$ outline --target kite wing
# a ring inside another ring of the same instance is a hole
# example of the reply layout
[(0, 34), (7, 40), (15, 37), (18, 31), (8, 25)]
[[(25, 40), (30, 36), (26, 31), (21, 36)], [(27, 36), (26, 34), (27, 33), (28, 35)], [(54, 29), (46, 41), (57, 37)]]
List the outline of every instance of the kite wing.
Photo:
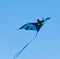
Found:
[(43, 24), (41, 24), (37, 22), (35, 23), (28, 23), (19, 28), (20, 29), (30, 30), (34, 30), (38, 32), (40, 28), (41, 28)]
[(37, 27), (33, 24), (38, 24), (36, 23), (28, 23), (19, 28), (20, 29), (31, 30), (36, 30), (37, 32)]

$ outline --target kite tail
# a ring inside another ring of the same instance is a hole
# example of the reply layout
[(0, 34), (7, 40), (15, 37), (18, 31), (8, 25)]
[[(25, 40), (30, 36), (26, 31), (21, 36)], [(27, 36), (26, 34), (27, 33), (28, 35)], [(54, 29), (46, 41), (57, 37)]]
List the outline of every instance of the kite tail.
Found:
[(23, 51), (26, 47), (34, 41), (38, 33), (39, 32), (37, 32), (34, 38), (24, 46), (20, 52), (16, 53), (14, 57), (12, 58), (15, 59), (23, 52)]
[(22, 53), (22, 51), (31, 43), (27, 43), (22, 49), (20, 52), (16, 53), (14, 57), (12, 58), (15, 59)]

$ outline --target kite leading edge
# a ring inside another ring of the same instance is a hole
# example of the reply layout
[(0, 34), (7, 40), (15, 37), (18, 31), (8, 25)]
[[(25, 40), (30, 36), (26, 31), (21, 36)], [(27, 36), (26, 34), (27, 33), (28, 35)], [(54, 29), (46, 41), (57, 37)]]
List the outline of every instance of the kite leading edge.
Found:
[(22, 52), (28, 45), (34, 41), (40, 29), (45, 22), (46, 21), (50, 19), (50, 17), (44, 19), (43, 17), (42, 20), (37, 19), (37, 22), (33, 23), (28, 23), (19, 28), (20, 29), (30, 30), (34, 30), (37, 31), (37, 32), (34, 38), (25, 45), (18, 53), (17, 52), (13, 58), (14, 59), (16, 59)]

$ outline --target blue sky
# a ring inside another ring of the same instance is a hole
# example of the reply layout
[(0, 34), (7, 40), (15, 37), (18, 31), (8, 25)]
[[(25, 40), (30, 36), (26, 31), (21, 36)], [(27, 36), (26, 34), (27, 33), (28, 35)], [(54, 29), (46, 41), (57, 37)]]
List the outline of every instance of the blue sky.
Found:
[(50, 15), (51, 19), (50, 20), (45, 23), (45, 24), (41, 29), (38, 34), (38, 36), (37, 36), (35, 41), (25, 49), (22, 53), (17, 59), (60, 59), (60, 0), (0, 0), (0, 59), (12, 59), (15, 54), (16, 53), (21, 50), (28, 41), (29, 41), (35, 36), (36, 32), (34, 31), (16, 30), (19, 28), (19, 27), (28, 22), (35, 22), (37, 18), (41, 19), (43, 17), (49, 17)]

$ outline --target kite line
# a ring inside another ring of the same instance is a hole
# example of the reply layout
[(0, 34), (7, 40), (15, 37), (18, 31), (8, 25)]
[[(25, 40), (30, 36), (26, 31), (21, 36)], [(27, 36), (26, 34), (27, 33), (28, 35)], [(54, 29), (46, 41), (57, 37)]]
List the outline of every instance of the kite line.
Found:
[(39, 32), (37, 32), (33, 39), (26, 44), (19, 52), (17, 52), (13, 58), (14, 59), (15, 59), (22, 53), (24, 49), (34, 41), (38, 33)]

